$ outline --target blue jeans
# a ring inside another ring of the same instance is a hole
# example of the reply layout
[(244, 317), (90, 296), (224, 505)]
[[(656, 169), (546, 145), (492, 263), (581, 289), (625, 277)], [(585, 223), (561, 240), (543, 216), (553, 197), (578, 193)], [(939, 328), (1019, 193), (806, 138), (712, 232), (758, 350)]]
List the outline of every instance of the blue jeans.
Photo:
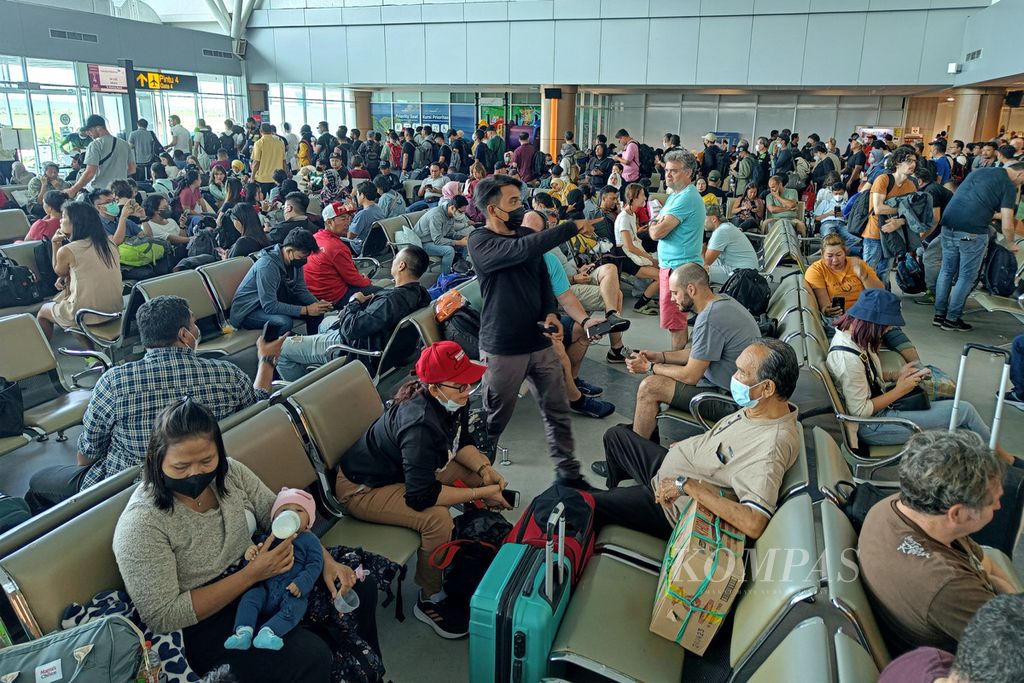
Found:
[(429, 200), (430, 201), (421, 199), (407, 206), (407, 213), (416, 212), (414, 211), (425, 210), (437, 206), (439, 199)]
[(849, 255), (854, 256), (859, 256), (862, 250), (861, 245), (861, 239), (849, 232), (845, 223), (841, 221), (833, 220), (822, 220), (820, 231), (823, 238), (829, 234), (836, 233), (844, 240)]
[(322, 332), (310, 335), (292, 336), (285, 340), (283, 344), (277, 367), (278, 372), (284, 380), (291, 381), (301, 378), (307, 373), (306, 368), (311, 365), (324, 365), (327, 361), (327, 347), (341, 342), (341, 333), (337, 330), (325, 330), (324, 327), (334, 323), (337, 318), (332, 316), (325, 319), (321, 326)]
[[(975, 286), (987, 247), (988, 235), (971, 233), (945, 228), (941, 231), (942, 264), (936, 284), (935, 299), (935, 315), (954, 321), (960, 319), (968, 296)], [(957, 279), (954, 287), (953, 277)]]
[(439, 256), (441, 259), (441, 275), (450, 274), (456, 252), (465, 259), (467, 252), (465, 247), (450, 245), (439, 245), (433, 242), (425, 242), (423, 244), (423, 249), (431, 256)]
[[(877, 414), (878, 417), (902, 417), (910, 420), (925, 430), (948, 430), (953, 404), (951, 400), (933, 401), (929, 410), (911, 411), (899, 411), (888, 407)], [(911, 432), (903, 426), (886, 424), (880, 425), (872, 425), (862, 424), (858, 430), (858, 438), (868, 445), (902, 445), (911, 437)], [(971, 403), (961, 400), (957, 428), (977, 432), (987, 444), (990, 437), (990, 430)]]
[(888, 290), (889, 286), (889, 272), (891, 267), (892, 259), (884, 257), (883, 254), (880, 240), (871, 238), (863, 238), (863, 259), (875, 272)]
[[(258, 307), (246, 317), (242, 322), (241, 327), (244, 329), (261, 330), (267, 322), (274, 322), (282, 332), (288, 332), (292, 331), (295, 320), (289, 316), (281, 314), (268, 314)], [(307, 334), (315, 334), (320, 321), (321, 317), (304, 316), (303, 319), (306, 323)]]
[[(249, 589), (243, 594), (236, 610), (235, 631), (244, 626), (252, 627), (255, 632), (264, 627), (269, 628), (279, 637), (289, 632), (297, 626), (305, 614), (308, 604), (308, 596), (295, 597), (282, 588), (279, 581), (265, 581)], [(270, 616), (264, 624), (258, 624), (259, 616)]]
[(1011, 355), (1011, 370), (1010, 379), (1014, 393), (1019, 397), (1024, 397), (1024, 333), (1014, 338), (1012, 342)]

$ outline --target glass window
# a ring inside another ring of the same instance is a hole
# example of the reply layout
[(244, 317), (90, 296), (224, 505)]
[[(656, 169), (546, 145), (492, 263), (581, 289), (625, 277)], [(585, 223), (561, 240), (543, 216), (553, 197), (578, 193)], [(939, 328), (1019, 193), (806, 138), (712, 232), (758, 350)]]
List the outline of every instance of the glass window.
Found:
[(452, 103), (472, 104), (476, 104), (476, 94), (471, 92), (454, 92), (450, 94)]
[(222, 123), (224, 119), (228, 118), (228, 111), (226, 99), (222, 97), (206, 96), (201, 96), (199, 100), (200, 112), (201, 117), (205, 120), (208, 126), (215, 131), (222, 127)]
[(391, 91), (372, 91), (371, 96), (371, 102), (386, 102), (390, 103), (392, 100), (392, 95)]
[(322, 86), (316, 85), (305, 85), (305, 94), (304, 96), (307, 101), (312, 100), (324, 100), (324, 90)]
[(303, 93), (303, 86), (300, 84), (283, 84), (282, 89), (284, 99), (291, 99), (302, 100), (304, 96)]
[(227, 76), (225, 78), (227, 86), (227, 90), (228, 94), (239, 94), (241, 91), (241, 80), (239, 77)]
[(220, 76), (198, 75), (198, 82), (199, 92), (212, 94), (223, 95), (225, 91), (223, 77)]
[(30, 121), (27, 98), (23, 93), (9, 93), (0, 97), (0, 121), (7, 125), (17, 128), (30, 128)]
[(396, 91), (394, 94), (394, 102), (399, 103), (420, 103), (420, 92)]
[[(325, 104), (326, 111), (324, 119), (328, 122), (331, 131), (335, 130), (337, 126), (345, 123), (345, 113), (344, 106), (340, 97), (333, 99), (328, 99)], [(315, 123), (310, 122), (311, 126), (315, 127)]]
[(27, 81), (43, 84), (65, 85), (76, 86), (74, 66), (72, 62), (28, 58), (26, 62), (28, 75)]
[(283, 119), (272, 120), (276, 125), (285, 121), (292, 123), (300, 122), (305, 119), (305, 108), (303, 102), (296, 100), (288, 99), (284, 99), (283, 102), (284, 107), (283, 112)]
[(272, 121), (284, 121), (283, 106), (283, 100), (276, 97), (272, 97), (268, 99), (268, 104), (271, 120)]
[(422, 99), (421, 101), (425, 103), (442, 103), (446, 104), (449, 103), (450, 95), (446, 92), (422, 92), (421, 95)]
[(0, 56), (0, 80), (9, 81), (24, 81), (24, 71), (22, 65), (21, 58), (13, 56)]
[(540, 105), (542, 100), (540, 92), (515, 92), (511, 94), (511, 99), (513, 104), (527, 104)]
[(321, 100), (306, 102), (305, 116), (303, 120), (299, 121), (291, 119), (287, 119), (294, 127), (298, 127), (307, 122), (313, 129), (318, 121), (324, 120), (325, 112), (325, 102)]
[(195, 101), (195, 96), (188, 94), (167, 94), (165, 99), (168, 116), (176, 115), (180, 118), (182, 126), (191, 131), (195, 128), (196, 124)]

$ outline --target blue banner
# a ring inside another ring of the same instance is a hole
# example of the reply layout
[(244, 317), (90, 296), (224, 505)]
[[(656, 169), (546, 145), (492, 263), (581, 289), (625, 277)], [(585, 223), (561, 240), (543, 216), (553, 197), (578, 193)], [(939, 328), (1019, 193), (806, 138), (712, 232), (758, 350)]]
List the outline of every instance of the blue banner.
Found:
[(448, 104), (435, 104), (425, 103), (421, 105), (421, 123), (425, 125), (430, 125), (433, 130), (438, 131), (447, 132), (450, 122), (450, 113)]
[(475, 105), (471, 104), (450, 104), (451, 112), (451, 126), (457, 130), (464, 131), (466, 138), (471, 140), (473, 132), (477, 129), (476, 109)]
[(391, 103), (371, 103), (371, 113), (372, 127), (374, 131), (385, 132), (393, 127), (392, 107)]
[(417, 103), (397, 103), (393, 105), (394, 126), (397, 130), (400, 127), (415, 127), (421, 123), (420, 118), (420, 105)]

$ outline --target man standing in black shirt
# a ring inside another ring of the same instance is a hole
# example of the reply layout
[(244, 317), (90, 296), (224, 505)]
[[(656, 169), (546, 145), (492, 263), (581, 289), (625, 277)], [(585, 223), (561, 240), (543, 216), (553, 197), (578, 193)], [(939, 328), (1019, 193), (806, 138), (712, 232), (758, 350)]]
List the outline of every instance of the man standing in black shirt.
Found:
[(543, 232), (534, 232), (521, 226), (526, 210), (521, 201), (522, 182), (504, 174), (491, 176), (479, 182), (474, 192), (477, 209), (486, 217), (486, 226), (470, 233), (468, 247), (481, 287), (483, 301), (479, 342), (482, 359), (488, 366), (483, 379), (483, 399), (492, 449), (511, 418), (522, 382), (526, 379), (541, 411), (550, 455), (556, 465), (556, 483), (581, 488), (590, 488), (579, 472), (579, 462), (575, 459), (569, 407), (561, 364), (551, 342), (561, 343), (563, 331), (543, 254), (578, 234), (594, 235), (590, 221), (566, 222)]
[(862, 178), (862, 174), (866, 166), (866, 156), (863, 150), (863, 146), (859, 138), (855, 138), (850, 141), (849, 147), (850, 151), (847, 157), (846, 169), (849, 173), (846, 183), (847, 192), (851, 196), (859, 190)]
[(402, 156), (400, 181), (408, 180), (414, 168), (414, 161), (416, 149), (416, 145), (414, 142), (414, 134), (412, 128), (406, 128), (404, 132), (404, 142), (402, 146)]
[(337, 144), (337, 140), (329, 131), (329, 125), (325, 120), (318, 123), (318, 130), (319, 136), (316, 140), (314, 146), (314, 151), (317, 156), (317, 161), (321, 162), (326, 168), (328, 161)]

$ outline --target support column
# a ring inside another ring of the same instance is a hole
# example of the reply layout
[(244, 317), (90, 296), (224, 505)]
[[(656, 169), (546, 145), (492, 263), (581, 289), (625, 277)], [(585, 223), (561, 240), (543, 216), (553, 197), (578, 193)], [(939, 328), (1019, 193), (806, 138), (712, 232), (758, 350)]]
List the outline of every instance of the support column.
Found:
[(991, 140), (998, 134), (1002, 107), (1005, 96), (1005, 91), (1000, 90), (995, 92), (991, 91), (982, 95), (975, 130), (974, 140)]
[(979, 109), (983, 92), (976, 89), (964, 88), (954, 92), (955, 99), (954, 108), (950, 129), (950, 139), (959, 139), (966, 142), (975, 140), (976, 125), (978, 121)]
[(355, 127), (365, 134), (368, 131), (372, 130), (371, 99), (372, 92), (363, 90), (354, 90), (355, 102), (355, 110), (356, 118)]
[[(576, 100), (578, 89), (577, 85), (542, 85), (540, 89), (542, 97), (540, 144), (541, 151), (555, 156), (560, 148), (563, 136), (566, 131), (575, 130)], [(560, 98), (547, 98), (544, 92), (552, 89), (561, 89)]]

